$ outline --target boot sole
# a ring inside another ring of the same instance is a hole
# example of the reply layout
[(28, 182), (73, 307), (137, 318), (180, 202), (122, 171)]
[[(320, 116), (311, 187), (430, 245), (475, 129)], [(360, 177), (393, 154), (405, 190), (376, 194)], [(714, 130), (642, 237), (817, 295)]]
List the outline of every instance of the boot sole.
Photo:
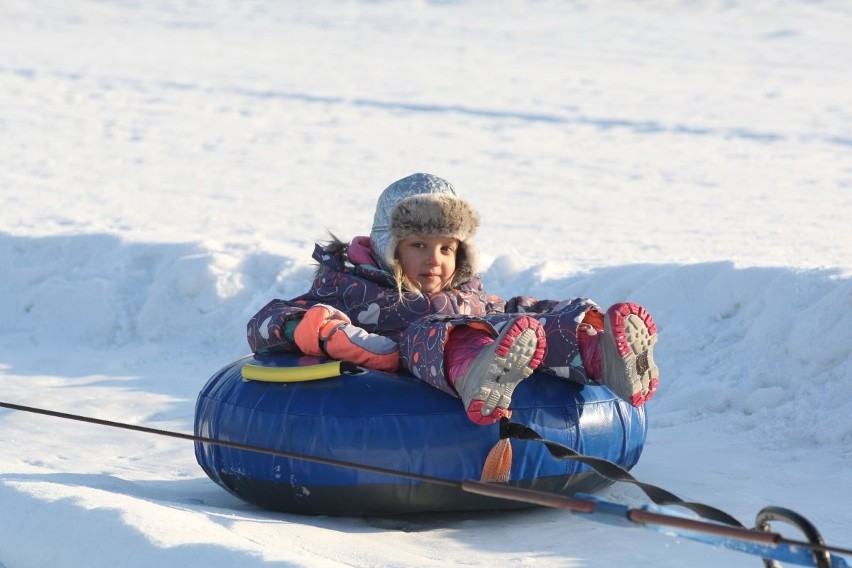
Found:
[(601, 345), (602, 349), (603, 383), (618, 396), (637, 407), (642, 405), (654, 394), (659, 382), (659, 372), (653, 358), (653, 347), (658, 339), (656, 326), (650, 314), (643, 307), (630, 303), (622, 303), (611, 307), (604, 316), (605, 330)]
[(531, 375), (543, 360), (545, 340), (543, 331), (536, 321), (526, 316), (509, 323), (500, 334), (493, 345), (480, 352), (465, 375), (465, 379), (471, 380), (476, 377), (482, 377), (479, 388), (473, 395), (467, 409), (467, 413), (471, 420), (479, 424), (489, 424), (504, 416), (508, 410), (513, 392), (519, 383)]

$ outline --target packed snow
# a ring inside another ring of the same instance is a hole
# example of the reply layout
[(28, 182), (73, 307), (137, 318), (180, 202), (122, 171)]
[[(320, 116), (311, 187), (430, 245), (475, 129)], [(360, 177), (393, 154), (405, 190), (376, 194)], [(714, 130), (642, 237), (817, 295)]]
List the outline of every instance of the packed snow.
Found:
[[(309, 287), (313, 243), (330, 231), (343, 238), (369, 232), (375, 198), (390, 182), (418, 171), (444, 176), (480, 209), (485, 284), (493, 293), (558, 298), (589, 296), (604, 305), (627, 298), (647, 306), (658, 322), (661, 387), (647, 406), (650, 426), (646, 449), (633, 475), (690, 499), (718, 506), (751, 525), (758, 510), (770, 504), (793, 508), (815, 522), (829, 543), (852, 547), (852, 160), (852, 6), (842, 0), (456, 1), (250, 1), (11, 0), (0, 6), (0, 398), (5, 402), (190, 433), (197, 393), (216, 370), (247, 352), (244, 323), (269, 299), (294, 297)], [(309, 517), (261, 511), (231, 496), (203, 475), (190, 442), (0, 409), (0, 567), (299, 566), (759, 566), (759, 559), (644, 530), (604, 526), (555, 509), (386, 519)], [(600, 496), (637, 507), (647, 501), (634, 488), (615, 486)]]

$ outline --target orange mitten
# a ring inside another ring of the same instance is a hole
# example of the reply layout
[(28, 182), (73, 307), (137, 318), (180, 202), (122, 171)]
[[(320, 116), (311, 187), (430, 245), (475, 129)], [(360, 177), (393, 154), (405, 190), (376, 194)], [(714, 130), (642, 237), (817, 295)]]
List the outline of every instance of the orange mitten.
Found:
[(328, 305), (322, 304), (317, 304), (306, 311), (293, 333), (295, 343), (304, 354), (315, 356), (325, 356), (326, 354), (321, 344), (321, 335), (327, 326), (326, 334), (339, 325), (352, 322), (345, 314)]
[(373, 334), (351, 324), (351, 320), (342, 312), (326, 304), (317, 304), (308, 310), (294, 331), (294, 339), (296, 344), (304, 354), (318, 356), (325, 356), (350, 362), (367, 367), (387, 371), (394, 371), (398, 368), (399, 358), (399, 350), (397, 344), (384, 336)]

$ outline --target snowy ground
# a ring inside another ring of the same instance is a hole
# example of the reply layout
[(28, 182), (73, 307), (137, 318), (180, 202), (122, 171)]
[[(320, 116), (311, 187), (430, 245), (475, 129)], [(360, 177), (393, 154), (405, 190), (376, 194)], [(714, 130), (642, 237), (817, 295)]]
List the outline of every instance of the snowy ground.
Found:
[[(444, 176), (481, 209), (486, 284), (495, 294), (549, 297), (591, 296), (603, 304), (627, 298), (647, 305), (660, 325), (660, 392), (648, 405), (651, 433), (635, 475), (691, 499), (720, 506), (748, 523), (764, 504), (788, 506), (811, 518), (833, 544), (852, 546), (852, 401), (852, 34), (852, 6), (839, 0), (584, 2), (521, 1), (295, 2), (252, 1), (10, 0), (0, 10), (0, 400), (189, 433), (196, 394), (213, 371), (246, 352), (245, 320), (271, 297), (293, 297), (308, 287), (312, 244), (328, 228), (344, 238), (368, 231), (375, 197), (388, 183), (419, 170)], [(189, 443), (5, 410), (0, 411), (0, 566), (447, 566), (759, 566), (758, 559), (639, 530), (611, 529), (553, 510), (399, 520), (311, 518), (261, 512), (234, 499), (202, 474)], [(633, 490), (614, 486), (604, 498), (642, 504)]]

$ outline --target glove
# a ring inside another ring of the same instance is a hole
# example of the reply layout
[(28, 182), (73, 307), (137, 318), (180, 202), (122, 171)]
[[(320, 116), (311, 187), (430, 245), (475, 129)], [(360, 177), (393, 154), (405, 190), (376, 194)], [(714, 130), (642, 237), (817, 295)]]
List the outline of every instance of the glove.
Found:
[(399, 364), (399, 347), (395, 342), (383, 336), (370, 333), (352, 324), (350, 319), (343, 312), (324, 304), (316, 304), (307, 311), (293, 332), (295, 343), (305, 355), (324, 356), (384, 371), (396, 371)]

